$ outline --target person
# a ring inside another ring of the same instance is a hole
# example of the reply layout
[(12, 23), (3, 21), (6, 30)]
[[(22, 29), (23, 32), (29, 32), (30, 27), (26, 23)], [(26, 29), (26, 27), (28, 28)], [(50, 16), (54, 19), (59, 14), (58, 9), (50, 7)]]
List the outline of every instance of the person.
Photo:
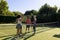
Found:
[(22, 17), (19, 15), (18, 15), (16, 20), (17, 24), (16, 27), (17, 31), (17, 35), (22, 35)]
[(36, 32), (36, 20), (37, 20), (35, 15), (33, 16), (32, 17), (32, 21), (31, 19), (33, 26), (34, 35)]
[(29, 32), (31, 21), (30, 16), (27, 16), (26, 25), (26, 30), (29, 34)]

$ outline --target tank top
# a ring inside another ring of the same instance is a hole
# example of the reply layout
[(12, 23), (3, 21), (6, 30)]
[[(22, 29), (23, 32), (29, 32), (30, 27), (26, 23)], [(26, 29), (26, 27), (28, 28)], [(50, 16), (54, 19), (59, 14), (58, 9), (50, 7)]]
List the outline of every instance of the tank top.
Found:
[(21, 24), (22, 26), (21, 18), (18, 18), (17, 20), (17, 24)]
[(27, 25), (31, 24), (31, 20), (29, 19), (27, 19), (26, 22)]

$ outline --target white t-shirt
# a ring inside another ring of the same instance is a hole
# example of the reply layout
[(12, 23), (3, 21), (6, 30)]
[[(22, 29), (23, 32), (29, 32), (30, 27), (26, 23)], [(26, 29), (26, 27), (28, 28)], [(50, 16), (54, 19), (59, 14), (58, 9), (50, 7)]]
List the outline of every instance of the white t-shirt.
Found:
[(17, 24), (21, 24), (22, 26), (21, 18), (18, 18), (17, 20)]

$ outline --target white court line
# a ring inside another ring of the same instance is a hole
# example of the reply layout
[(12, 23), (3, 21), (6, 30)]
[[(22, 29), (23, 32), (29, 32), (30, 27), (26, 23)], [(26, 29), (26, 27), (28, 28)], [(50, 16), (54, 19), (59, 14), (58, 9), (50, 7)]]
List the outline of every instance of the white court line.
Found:
[(8, 34), (1, 32), (0, 33), (0, 34), (7, 35), (8, 35)]
[[(4, 35), (8, 35), (8, 34), (1, 32), (0, 33), (0, 34)], [(9, 40), (15, 37), (11, 36), (11, 38)]]
[(0, 24), (1, 25), (17, 25), (15, 24)]

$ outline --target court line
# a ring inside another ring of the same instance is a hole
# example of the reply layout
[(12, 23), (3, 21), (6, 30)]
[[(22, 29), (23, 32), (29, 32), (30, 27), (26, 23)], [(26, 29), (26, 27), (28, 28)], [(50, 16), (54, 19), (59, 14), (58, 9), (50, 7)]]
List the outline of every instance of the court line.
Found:
[(17, 25), (15, 24), (0, 24), (1, 25)]
[(8, 35), (8, 34), (1, 32), (0, 33), (0, 34), (7, 35)]

